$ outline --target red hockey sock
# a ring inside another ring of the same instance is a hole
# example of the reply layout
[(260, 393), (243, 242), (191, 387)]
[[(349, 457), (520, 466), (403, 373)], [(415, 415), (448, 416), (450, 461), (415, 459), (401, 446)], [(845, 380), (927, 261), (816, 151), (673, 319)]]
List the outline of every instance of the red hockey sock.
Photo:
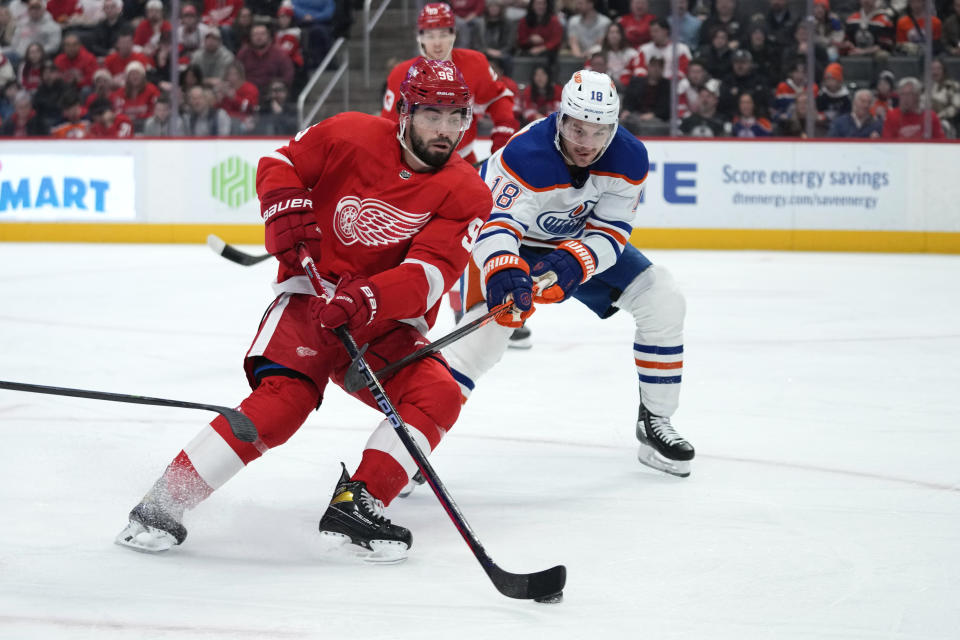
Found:
[(394, 499), (408, 482), (408, 476), (403, 467), (390, 454), (374, 449), (365, 449), (363, 454), (361, 462), (351, 479), (355, 481), (363, 481), (372, 495), (382, 501), (387, 505)]

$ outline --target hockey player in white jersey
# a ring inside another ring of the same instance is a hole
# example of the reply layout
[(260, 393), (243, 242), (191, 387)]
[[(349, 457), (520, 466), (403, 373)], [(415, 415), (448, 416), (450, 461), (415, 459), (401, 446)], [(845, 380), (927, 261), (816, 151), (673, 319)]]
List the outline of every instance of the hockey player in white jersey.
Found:
[(615, 87), (608, 75), (582, 69), (563, 87), (560, 111), (525, 127), (487, 160), (480, 173), (493, 193), (494, 207), (475, 244), (464, 290), (464, 315), (459, 324), (465, 324), (511, 297), (517, 313), (506, 321), (513, 326), (491, 323), (442, 351), (466, 400), (480, 378), (500, 360), (514, 328), (533, 312), (535, 304), (552, 304), (575, 298), (603, 319), (622, 309), (634, 316), (636, 328), (632, 346), (639, 379), (640, 403), (636, 432), (640, 445), (638, 459), (648, 466), (681, 477), (688, 476), (695, 449), (676, 432), (670, 421), (678, 406), (682, 372), (685, 299), (667, 270), (652, 263), (628, 242), (649, 166), (645, 145), (618, 126), (619, 100)]

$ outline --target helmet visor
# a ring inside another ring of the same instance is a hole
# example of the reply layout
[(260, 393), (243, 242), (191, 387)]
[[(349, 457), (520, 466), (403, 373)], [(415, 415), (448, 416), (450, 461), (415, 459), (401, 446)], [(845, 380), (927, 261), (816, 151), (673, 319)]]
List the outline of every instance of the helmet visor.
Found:
[(416, 104), (411, 115), (411, 123), (420, 134), (428, 138), (439, 137), (446, 137), (456, 142), (470, 125), (472, 115), (470, 107), (458, 107), (446, 105)]
[(584, 166), (581, 162), (591, 163), (608, 145), (614, 132), (614, 124), (606, 124), (590, 123), (567, 116), (562, 116), (558, 128), (561, 139), (565, 144), (567, 155), (579, 165)]

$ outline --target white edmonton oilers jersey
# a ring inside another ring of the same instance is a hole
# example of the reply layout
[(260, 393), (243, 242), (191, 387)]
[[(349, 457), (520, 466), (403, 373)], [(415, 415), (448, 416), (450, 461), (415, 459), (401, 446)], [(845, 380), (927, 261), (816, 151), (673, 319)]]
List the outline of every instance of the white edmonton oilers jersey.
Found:
[(554, 141), (559, 114), (555, 113), (527, 126), (488, 159), (480, 173), (491, 190), (494, 204), (490, 218), (481, 230), (473, 255), (475, 263), (481, 267), (491, 255), (504, 251), (518, 253), (520, 244), (533, 247), (554, 247), (569, 239), (578, 239), (593, 252), (599, 273), (613, 266), (619, 258), (631, 234), (637, 206), (649, 168), (647, 152), (643, 144), (623, 128), (618, 128), (613, 140), (599, 160), (587, 168), (589, 172), (582, 185), (573, 184), (570, 172)]

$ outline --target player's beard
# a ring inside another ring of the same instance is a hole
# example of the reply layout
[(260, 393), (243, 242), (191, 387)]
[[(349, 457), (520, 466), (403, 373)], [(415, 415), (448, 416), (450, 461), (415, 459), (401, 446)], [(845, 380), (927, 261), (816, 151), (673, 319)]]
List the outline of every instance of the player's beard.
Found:
[[(413, 152), (419, 160), (436, 169), (440, 168), (445, 165), (455, 148), (456, 142), (444, 136), (439, 136), (427, 141), (420, 136), (411, 121), (409, 132)], [(439, 142), (447, 143), (450, 151), (431, 150), (430, 145)]]

